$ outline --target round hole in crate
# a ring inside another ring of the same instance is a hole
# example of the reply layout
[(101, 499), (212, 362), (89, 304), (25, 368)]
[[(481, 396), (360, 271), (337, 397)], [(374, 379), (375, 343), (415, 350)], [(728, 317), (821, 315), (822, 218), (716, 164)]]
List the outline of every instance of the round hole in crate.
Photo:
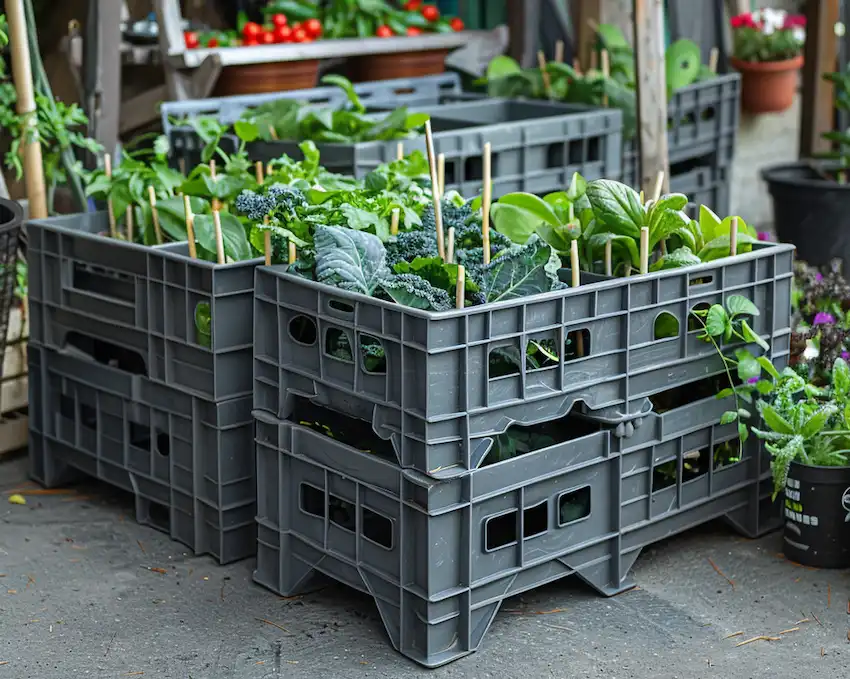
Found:
[(360, 348), (362, 367), (365, 372), (371, 374), (386, 374), (386, 357), (384, 348), (379, 339), (369, 335), (360, 334)]
[(292, 318), (288, 325), (288, 331), (292, 340), (302, 345), (311, 346), (316, 344), (317, 338), (317, 328), (313, 319), (303, 315), (297, 315)]
[(156, 439), (156, 448), (158, 453), (167, 458), (170, 454), (170, 439), (167, 433), (163, 432), (157, 432)]
[(654, 324), (654, 340), (672, 338), (679, 336), (680, 326), (678, 318), (670, 312), (663, 311), (656, 316)]
[(691, 308), (688, 318), (688, 332), (701, 331), (704, 327), (705, 315), (697, 316), (695, 312), (709, 311), (711, 305), (706, 302), (700, 302)]

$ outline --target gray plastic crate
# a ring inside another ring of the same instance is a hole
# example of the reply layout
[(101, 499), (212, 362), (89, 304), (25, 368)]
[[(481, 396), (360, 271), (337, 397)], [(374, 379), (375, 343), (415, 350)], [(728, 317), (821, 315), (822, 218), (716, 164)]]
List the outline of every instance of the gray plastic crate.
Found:
[[(740, 112), (740, 96), (741, 82), (739, 73), (729, 73), (679, 89), (668, 102), (668, 150), (671, 165), (702, 157), (716, 167), (730, 166), (734, 157)], [(623, 182), (634, 187), (640, 185), (640, 174), (636, 140), (628, 140), (623, 146)], [(671, 183), (676, 175), (671, 166)]]
[[(173, 121), (202, 116), (215, 116), (222, 124), (233, 124), (247, 109), (275, 101), (293, 99), (317, 106), (343, 106), (348, 101), (344, 92), (339, 87), (320, 87), (311, 89), (194, 100), (164, 102), (161, 106), (163, 132), (169, 137), (172, 161), (177, 162), (182, 159), (188, 169), (199, 163), (204, 144), (191, 127), (175, 125)], [(437, 105), (451, 99), (462, 92), (460, 78), (455, 72), (416, 78), (410, 78), (360, 83), (355, 83), (354, 88), (364, 105), (371, 109), (401, 106), (419, 107)]]
[[(209, 399), (219, 401), (252, 394), (251, 382), (253, 269), (262, 259), (223, 265), (189, 258), (187, 244), (174, 243), (151, 248), (103, 236), (108, 223), (104, 212), (30, 221), (27, 226), (29, 241), (31, 340), (57, 350), (66, 349), (69, 335), (92, 338), (136, 353), (141, 373), (159, 383)], [(208, 305), (212, 321), (210, 336), (198, 331), (194, 316), (200, 305)]]
[(103, 364), (79, 352), (59, 352), (29, 344), (30, 403), (30, 456), (32, 477), (49, 488), (75, 480), (78, 471), (130, 492), (135, 495), (137, 520), (158, 529), (191, 548), (196, 555), (211, 554), (223, 564), (253, 555), (256, 549), (255, 508), (256, 495), (250, 396), (216, 403), (197, 398)]
[[(711, 345), (698, 339), (699, 329), (689, 322), (690, 312), (737, 294), (751, 299), (763, 313), (753, 320), (756, 332), (769, 339), (773, 358), (789, 353), (793, 246), (760, 244), (750, 253), (694, 267), (599, 282), (500, 303), (440, 313), (422, 311), (351, 293), (287, 274), (286, 267), (257, 267), (255, 289), (254, 406), (284, 420), (290, 416), (293, 395), (306, 396), (328, 407), (371, 423), (380, 438), (392, 440), (401, 466), (440, 478), (462, 475), (479, 466), (493, 438), (513, 423), (533, 424), (562, 417), (577, 403), (611, 423), (624, 422), (645, 413), (649, 395), (723, 371), (722, 362)], [(526, 366), (526, 350), (531, 340), (551, 340), (560, 348), (558, 361), (532, 369)], [(360, 357), (362, 341), (382, 345), (387, 365), (369, 372)], [(489, 367), (492, 356), (510, 352), (519, 358), (513, 373), (497, 373)], [(333, 350), (344, 338), (354, 350), (352, 361), (341, 360)], [(655, 336), (673, 318), (679, 328), (676, 336)], [(572, 347), (581, 336), (585, 353), (580, 358), (565, 347), (567, 339)]]
[[(574, 172), (579, 172), (589, 180), (621, 175), (622, 113), (616, 110), (595, 109), (551, 102), (514, 101), (503, 99), (476, 99), (471, 102), (467, 101), (422, 109), (432, 115), (435, 152), (445, 154), (447, 190), (455, 190), (467, 197), (480, 193), (483, 177), (482, 155), (485, 143), (491, 142), (493, 191), (494, 198), (517, 190), (539, 194), (563, 189), (568, 186)], [(383, 163), (396, 160), (398, 141), (386, 142), (375, 141), (352, 144), (318, 144), (322, 165), (331, 171), (361, 178)], [(267, 162), (284, 154), (297, 159), (303, 158), (297, 142), (275, 141), (248, 144), (248, 153), (252, 160)], [(425, 153), (425, 137), (404, 140), (405, 152), (417, 150)]]
[(686, 209), (687, 214), (693, 218), (698, 218), (699, 206), (704, 205), (713, 210), (716, 214), (725, 216), (729, 214), (731, 209), (730, 204), (731, 177), (733, 170), (731, 166), (719, 167), (712, 165), (695, 167), (683, 173), (672, 176), (670, 182), (670, 192), (686, 194), (691, 201)]
[(652, 477), (673, 459), (681, 468), (693, 446), (712, 448), (737, 438), (734, 425), (704, 427), (698, 431), (676, 430), (677, 412), (664, 416), (672, 424), (664, 441), (616, 453), (615, 440), (607, 430), (589, 434), (477, 470), (467, 478), (437, 481), (308, 428), (255, 411), (258, 479), (258, 548), (255, 581), (285, 596), (306, 590), (314, 570), (373, 596), (393, 646), (408, 658), (432, 668), (476, 651), (504, 599), (563, 577), (577, 575), (606, 596), (632, 587), (628, 574), (643, 547), (721, 516), (750, 536), (778, 527), (779, 511), (770, 500), (770, 473), (767, 458), (756, 438), (749, 439), (741, 462), (724, 466), (707, 465), (705, 472), (690, 479), (680, 475), (672, 485), (655, 491)]

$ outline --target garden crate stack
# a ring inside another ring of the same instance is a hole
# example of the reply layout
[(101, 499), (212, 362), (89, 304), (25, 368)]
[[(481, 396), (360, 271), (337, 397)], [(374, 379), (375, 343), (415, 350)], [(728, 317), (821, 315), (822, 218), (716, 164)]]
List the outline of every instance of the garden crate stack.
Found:
[(201, 554), (208, 553), (226, 563), (255, 553), (255, 491), (251, 409), (251, 306), (255, 260), (221, 266), (188, 257), (186, 243), (147, 247), (104, 236), (109, 227), (105, 213), (35, 220), (28, 223), (31, 310), (30, 367), (30, 452), (33, 475), (46, 486), (60, 485), (79, 471), (135, 493), (138, 520), (163, 530)]
[[(746, 535), (757, 535), (778, 519), (770, 498), (770, 472), (764, 450), (754, 436), (739, 446), (737, 425), (719, 423), (735, 399), (716, 400), (717, 378), (725, 370), (714, 346), (700, 339), (690, 313), (741, 295), (761, 309), (752, 329), (771, 344), (769, 356), (781, 370), (789, 351), (792, 247), (756, 244), (750, 253), (697, 266), (620, 279), (587, 278), (579, 287), (442, 313), (420, 311), (289, 275), (284, 267), (259, 267), (255, 284), (254, 386), (258, 483), (258, 561), (254, 580), (283, 595), (302, 591), (314, 570), (373, 595), (394, 647), (427, 667), (443, 664), (476, 650), (504, 598), (574, 573), (607, 595), (629, 587), (628, 572), (642, 547), (708, 520), (724, 516)], [(530, 360), (534, 344), (564, 347), (547, 361)], [(504, 370), (503, 356), (515, 356), (514, 370)]]
[[(620, 111), (598, 109), (541, 101), (525, 102), (474, 97), (461, 93), (457, 78), (432, 76), (415, 80), (384, 81), (353, 86), (364, 103), (376, 110), (409, 105), (411, 112), (430, 114), (432, 121), (435, 151), (445, 157), (445, 188), (469, 197), (480, 191), (483, 177), (482, 156), (486, 142), (492, 145), (493, 197), (517, 191), (539, 194), (560, 190), (568, 185), (573, 173), (578, 172), (589, 179), (621, 176), (622, 115)], [(269, 95), (213, 100), (212, 104), (192, 102), (173, 102), (163, 106), (163, 120), (178, 162), (196, 160), (204, 144), (192, 128), (174, 125), (175, 119), (213, 114), (221, 123), (231, 124), (248, 108), (279, 99), (298, 99), (313, 104), (340, 106), (345, 100), (343, 91), (337, 87)], [(350, 143), (317, 143), (323, 166), (330, 171), (362, 178), (382, 164), (396, 160), (400, 142), (406, 155), (416, 150), (425, 152), (425, 138), (421, 136), (402, 141), (373, 141)], [(252, 161), (268, 162), (285, 154), (295, 159), (304, 157), (297, 141), (261, 140), (246, 145)], [(237, 140), (231, 135), (222, 138), (222, 149), (228, 152), (236, 148)]]

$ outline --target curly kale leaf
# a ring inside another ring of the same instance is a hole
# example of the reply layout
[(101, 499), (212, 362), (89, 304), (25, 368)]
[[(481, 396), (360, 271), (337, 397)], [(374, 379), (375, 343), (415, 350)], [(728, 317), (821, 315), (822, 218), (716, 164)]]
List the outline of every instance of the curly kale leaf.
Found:
[[(417, 258), (410, 262), (403, 261), (394, 265), (393, 269), (396, 274), (414, 274), (425, 279), (433, 286), (444, 290), (451, 295), (456, 289), (459, 269), (457, 264), (443, 262), (439, 256), (427, 258)], [(478, 292), (479, 288), (474, 281), (467, 279), (465, 283), (465, 290), (469, 292)]]
[(315, 228), (314, 243), (316, 255), (316, 277), (319, 282), (368, 295), (372, 295), (384, 279), (391, 275), (386, 263), (386, 251), (379, 238), (369, 233), (345, 228), (319, 225)]
[(403, 232), (392, 238), (387, 245), (387, 259), (390, 266), (394, 266), (398, 263), (403, 261), (410, 262), (417, 258), (431, 258), (439, 256), (435, 231), (416, 230), (416, 231)]
[(560, 260), (550, 247), (534, 234), (524, 246), (515, 246), (483, 268), (480, 285), (487, 302), (503, 301), (563, 288), (565, 286), (558, 280), (557, 271), (560, 266)]
[(444, 311), (454, 308), (453, 300), (445, 290), (436, 287), (419, 275), (408, 273), (404, 273), (385, 277), (380, 282), (380, 286), (384, 293), (397, 303), (415, 308), (427, 310)]

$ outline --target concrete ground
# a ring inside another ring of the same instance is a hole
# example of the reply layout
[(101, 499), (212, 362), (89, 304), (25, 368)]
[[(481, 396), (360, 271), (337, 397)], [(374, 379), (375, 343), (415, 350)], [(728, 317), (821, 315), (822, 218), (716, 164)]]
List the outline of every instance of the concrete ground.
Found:
[[(850, 676), (850, 573), (802, 568), (781, 558), (778, 533), (758, 541), (741, 540), (721, 523), (673, 538), (644, 552), (635, 568), (639, 589), (605, 600), (577, 582), (563, 581), (506, 601), (478, 653), (435, 670), (423, 670), (391, 649), (371, 599), (333, 583), (308, 596), (285, 600), (252, 583), (251, 560), (220, 568), (209, 557), (195, 558), (164, 535), (134, 522), (130, 498), (102, 485), (78, 486), (70, 494), (28, 495), (26, 506), (7, 502), (11, 489), (37, 487), (26, 480), (26, 457), (0, 459), (0, 678), (137, 677), (145, 679), (384, 678), (429, 676), (434, 679), (484, 678), (727, 679), (837, 679)], [(761, 634), (780, 639), (737, 645)]]

